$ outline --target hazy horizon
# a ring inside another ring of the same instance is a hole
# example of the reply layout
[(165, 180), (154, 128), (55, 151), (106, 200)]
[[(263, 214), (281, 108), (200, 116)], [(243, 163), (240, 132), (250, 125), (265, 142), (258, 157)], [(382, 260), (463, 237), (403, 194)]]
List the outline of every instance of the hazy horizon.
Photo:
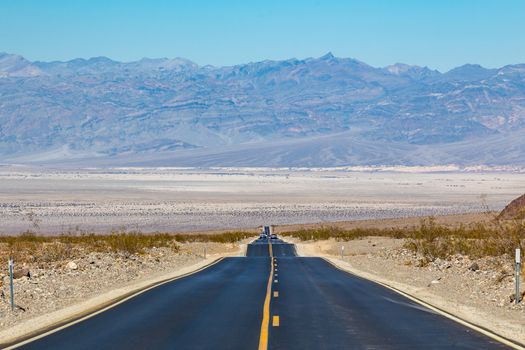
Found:
[(421, 65), (411, 64), (404, 62), (393, 62), (384, 66), (376, 66), (368, 63), (358, 57), (337, 56), (333, 51), (329, 51), (319, 56), (297, 57), (290, 57), (279, 60), (271, 59), (262, 59), (257, 61), (239, 62), (229, 65), (200, 64), (190, 59), (183, 56), (174, 56), (168, 57), (164, 56), (152, 57), (145, 56), (132, 60), (119, 60), (109, 56), (96, 56), (74, 57), (62, 60), (30, 60), (25, 56), (15, 52), (0, 51), (0, 54), (3, 54), (19, 56), (31, 62), (38, 63), (65, 63), (77, 60), (93, 60), (101, 58), (105, 58), (118, 63), (132, 63), (139, 62), (143, 60), (175, 60), (179, 59), (188, 61), (195, 64), (200, 67), (226, 68), (265, 62), (275, 62), (296, 60), (303, 61), (314, 59), (319, 59), (331, 55), (338, 59), (349, 59), (361, 62), (373, 68), (386, 68), (398, 65), (404, 65), (412, 67), (419, 67), (437, 71), (440, 73), (446, 73), (457, 68), (465, 66), (479, 66), (488, 69), (497, 69), (509, 66), (525, 64), (525, 58), (523, 62), (509, 63), (501, 66), (493, 67), (488, 67), (476, 62), (464, 62), (452, 67), (448, 70), (444, 71), (431, 67), (425, 64)]
[(519, 33), (525, 32), (525, 24), (519, 16), (525, 12), (525, 3), (515, 0), (505, 2), (506, 6), (486, 1), (405, 1), (398, 3), (377, 0), (364, 2), (304, 1), (249, 3), (235, 1), (190, 3), (159, 0), (145, 3), (114, 1), (67, 2), (63, 1), (44, 2), (32, 1), (2, 2), (0, 6), (0, 34), (16, 31), (16, 35), (0, 35), (0, 50), (19, 54), (32, 61), (61, 61), (81, 57), (107, 56), (120, 61), (134, 61), (144, 57), (185, 57), (200, 65), (229, 66), (246, 62), (257, 62), (265, 59), (280, 60), (296, 57), (318, 57), (329, 51), (340, 57), (355, 57), (377, 67), (383, 67), (397, 62), (428, 67), (444, 72), (466, 63), (475, 63), (490, 68), (525, 62), (525, 46)]

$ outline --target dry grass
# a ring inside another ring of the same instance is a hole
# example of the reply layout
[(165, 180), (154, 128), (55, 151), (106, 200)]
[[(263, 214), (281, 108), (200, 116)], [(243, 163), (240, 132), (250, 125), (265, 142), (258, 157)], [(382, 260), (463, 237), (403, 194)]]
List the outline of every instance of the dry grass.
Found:
[(8, 256), (13, 256), (18, 263), (48, 263), (76, 258), (90, 252), (120, 253), (125, 255), (145, 253), (148, 249), (164, 247), (178, 251), (180, 246), (176, 243), (193, 242), (207, 242), (232, 243), (253, 236), (253, 233), (245, 232), (229, 232), (208, 235), (204, 234), (170, 234), (166, 233), (144, 234), (138, 231), (116, 231), (106, 235), (102, 235), (90, 233), (70, 233), (54, 236), (38, 235), (30, 231), (12, 236), (0, 236), (0, 261), (7, 261)]
[(490, 256), (500, 256), (504, 255), (513, 256), (516, 248), (522, 248), (525, 237), (525, 223), (521, 221), (495, 221), (490, 225), (478, 224), (472, 225), (468, 227), (462, 226), (455, 228), (449, 228), (436, 225), (431, 218), (422, 222), (419, 228), (409, 230), (407, 240), (405, 247), (419, 253), (428, 261), (432, 261), (438, 258), (447, 258), (452, 255), (456, 254), (460, 254), (475, 258)]
[(317, 229), (306, 229), (282, 233), (286, 236), (292, 236), (304, 240), (323, 240), (331, 238), (344, 241), (373, 236), (389, 237), (405, 239), (405, 247), (420, 254), (427, 261), (432, 261), (438, 258), (447, 258), (455, 254), (461, 254), (476, 258), (487, 256), (500, 256), (506, 254), (513, 257), (515, 248), (522, 247), (525, 240), (525, 222), (517, 220), (507, 221), (494, 220), (487, 224), (474, 224), (467, 226), (461, 225), (454, 227), (449, 227), (436, 224), (432, 217), (421, 221), (419, 226), (387, 229), (357, 229), (345, 230), (335, 227), (328, 226)]
[(227, 243), (234, 243), (242, 240), (247, 238), (254, 237), (254, 232), (238, 231), (231, 231), (217, 234), (174, 234), (173, 236), (177, 242), (182, 242), (180, 243), (189, 242), (204, 242)]
[(331, 238), (343, 241), (358, 239), (371, 236), (377, 236), (397, 238), (405, 238), (406, 234), (406, 229), (397, 228), (387, 229), (365, 228), (356, 228), (348, 230), (333, 226), (324, 226), (319, 228), (303, 229), (280, 233), (284, 236), (289, 236), (298, 238), (301, 240), (326, 240)]

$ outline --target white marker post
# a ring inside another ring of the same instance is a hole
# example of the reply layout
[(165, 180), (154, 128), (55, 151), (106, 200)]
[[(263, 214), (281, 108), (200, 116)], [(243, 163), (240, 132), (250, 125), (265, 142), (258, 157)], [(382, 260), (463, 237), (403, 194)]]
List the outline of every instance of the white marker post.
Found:
[(341, 258), (343, 261), (344, 253), (344, 246), (341, 246)]
[(8, 262), (8, 266), (10, 281), (10, 298), (11, 308), (13, 312), (15, 307), (14, 304), (14, 295), (13, 276), (14, 262), (12, 257), (10, 255)]
[(521, 252), (520, 248), (517, 248), (515, 257), (516, 263), (516, 274), (515, 278), (516, 294), (515, 303), (517, 304), (519, 303), (520, 295), (520, 282), (521, 256)]

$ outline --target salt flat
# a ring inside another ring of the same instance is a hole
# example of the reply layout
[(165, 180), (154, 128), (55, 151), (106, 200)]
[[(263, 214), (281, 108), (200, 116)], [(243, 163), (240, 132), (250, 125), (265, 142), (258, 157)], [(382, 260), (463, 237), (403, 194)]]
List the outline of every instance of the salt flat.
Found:
[(525, 192), (525, 174), (514, 172), (363, 172), (336, 169), (307, 169), (219, 168), (210, 169), (144, 168), (61, 170), (0, 166), (0, 233), (15, 233), (30, 229), (45, 233), (60, 233), (77, 229), (101, 232), (122, 228), (146, 231), (200, 231), (235, 228), (252, 228), (266, 223), (281, 224), (308, 223), (366, 219), (449, 214), (501, 209), (511, 200)]

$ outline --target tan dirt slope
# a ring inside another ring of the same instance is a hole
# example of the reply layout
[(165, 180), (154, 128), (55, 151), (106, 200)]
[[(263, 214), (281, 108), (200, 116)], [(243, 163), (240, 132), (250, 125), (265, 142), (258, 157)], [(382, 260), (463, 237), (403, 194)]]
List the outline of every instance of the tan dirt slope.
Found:
[(506, 220), (519, 219), (523, 219), (525, 216), (525, 194), (514, 200), (505, 207), (498, 217), (498, 218)]

